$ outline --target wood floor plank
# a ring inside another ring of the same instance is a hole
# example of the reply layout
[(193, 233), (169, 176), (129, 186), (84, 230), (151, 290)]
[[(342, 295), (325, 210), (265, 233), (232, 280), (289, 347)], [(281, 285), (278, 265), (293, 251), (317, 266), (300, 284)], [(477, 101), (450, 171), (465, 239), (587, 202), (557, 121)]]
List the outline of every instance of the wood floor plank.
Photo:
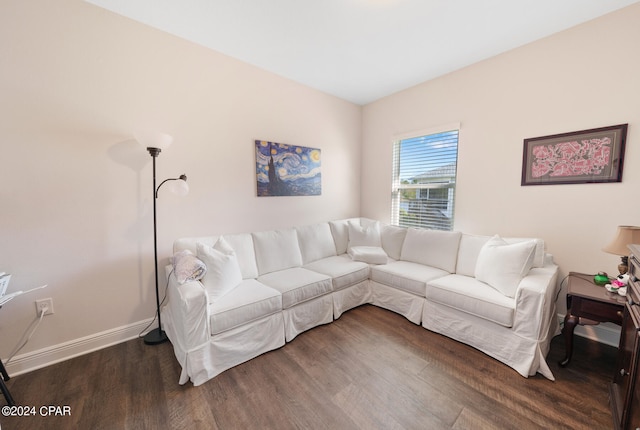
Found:
[(71, 416), (0, 417), (2, 429), (265, 429), (532, 429), (536, 428), (599, 429), (611, 428), (612, 422), (608, 401), (608, 385), (615, 368), (617, 349), (576, 336), (572, 363), (564, 369), (556, 364), (564, 355), (564, 343), (560, 336), (553, 339), (548, 361), (557, 381), (550, 381), (540, 375), (524, 378), (512, 369), (472, 348), (427, 330), (394, 313), (367, 304), (347, 312), (334, 322), (303, 333), (287, 345), (227, 371), (198, 387), (178, 384), (180, 369), (169, 343), (150, 347), (137, 339), (12, 378), (7, 384), (18, 404), (25, 406), (70, 405)]

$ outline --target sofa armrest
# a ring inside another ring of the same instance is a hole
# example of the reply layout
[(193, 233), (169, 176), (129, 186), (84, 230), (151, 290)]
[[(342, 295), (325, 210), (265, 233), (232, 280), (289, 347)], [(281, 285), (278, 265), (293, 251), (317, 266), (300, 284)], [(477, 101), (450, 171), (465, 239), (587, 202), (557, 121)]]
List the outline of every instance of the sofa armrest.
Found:
[(556, 301), (558, 266), (547, 260), (545, 266), (540, 268), (533, 268), (520, 282), (516, 295), (516, 311), (513, 329), (520, 336), (531, 339), (542, 339), (546, 337), (553, 318), (556, 318)]
[(210, 333), (208, 307), (208, 297), (205, 289), (200, 281), (190, 281), (180, 285), (177, 281), (175, 275), (171, 274), (167, 293), (168, 299), (167, 307), (170, 309), (166, 316), (171, 320), (166, 322), (171, 325), (173, 332), (178, 339), (171, 339), (172, 342), (179, 343), (182, 349), (186, 352), (191, 351), (210, 341)]

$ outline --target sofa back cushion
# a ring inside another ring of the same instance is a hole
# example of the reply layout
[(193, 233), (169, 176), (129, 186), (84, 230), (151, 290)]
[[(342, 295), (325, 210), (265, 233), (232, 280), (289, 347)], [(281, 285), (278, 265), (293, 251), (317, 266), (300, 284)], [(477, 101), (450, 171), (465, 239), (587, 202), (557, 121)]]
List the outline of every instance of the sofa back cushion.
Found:
[(348, 221), (348, 227), (349, 237), (347, 250), (348, 252), (350, 248), (358, 246), (381, 247), (380, 223), (377, 221), (373, 221), (365, 219), (358, 221)]
[(381, 236), (382, 246), (387, 255), (391, 258), (397, 260), (401, 259), (401, 253), (407, 230), (408, 228), (390, 225), (383, 225), (381, 228)]
[[(481, 248), (493, 237), (480, 235), (462, 234), (458, 255), (456, 270), (457, 274), (474, 277), (478, 258)], [(544, 267), (545, 244), (543, 240), (538, 238), (503, 238), (508, 244), (524, 242), (533, 240), (535, 243), (535, 249), (533, 259), (533, 267)]]
[(226, 241), (235, 251), (241, 271), (243, 279), (253, 279), (258, 277), (258, 272), (252, 234), (246, 233), (244, 234), (234, 234), (222, 236)]
[[(224, 235), (225, 240), (233, 249), (237, 255), (238, 263), (241, 269), (243, 279), (252, 279), (258, 276), (253, 240), (251, 234), (247, 233), (241, 234)], [(200, 237), (190, 237), (177, 239), (174, 243), (173, 249), (174, 254), (187, 249), (195, 254), (197, 253), (197, 244), (200, 243), (213, 247), (221, 236), (204, 236)]]
[(295, 229), (291, 228), (289, 229), (268, 231), (252, 233), (256, 257), (258, 271), (260, 275), (294, 267), (298, 267), (302, 265), (302, 257), (298, 242), (297, 233)]
[(456, 270), (456, 274), (464, 275), (466, 276), (475, 277), (475, 270), (478, 257), (481, 250), (485, 243), (487, 243), (491, 237), (487, 236), (472, 235), (468, 234), (463, 234), (460, 241)]
[(401, 260), (419, 263), (444, 270), (450, 273), (455, 273), (459, 245), (461, 237), (461, 232), (430, 230), (408, 228), (401, 252)]
[(337, 255), (341, 255), (347, 252), (348, 243), (349, 239), (348, 222), (351, 221), (359, 221), (359, 218), (352, 218), (348, 219), (331, 221), (329, 223), (332, 235), (335, 243), (336, 253)]
[(336, 247), (328, 221), (323, 223), (299, 227), (296, 228), (298, 241), (301, 253), (303, 263), (305, 264), (336, 255)]

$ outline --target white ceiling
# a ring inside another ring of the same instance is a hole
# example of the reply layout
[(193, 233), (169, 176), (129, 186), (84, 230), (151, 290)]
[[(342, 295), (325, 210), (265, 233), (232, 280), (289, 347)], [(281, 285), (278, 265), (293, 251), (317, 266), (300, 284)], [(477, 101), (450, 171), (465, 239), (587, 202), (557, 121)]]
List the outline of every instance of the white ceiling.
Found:
[(358, 104), (365, 104), (385, 96), (493, 56), (634, 3), (640, 0), (179, 0), (85, 0), (94, 4), (306, 85)]

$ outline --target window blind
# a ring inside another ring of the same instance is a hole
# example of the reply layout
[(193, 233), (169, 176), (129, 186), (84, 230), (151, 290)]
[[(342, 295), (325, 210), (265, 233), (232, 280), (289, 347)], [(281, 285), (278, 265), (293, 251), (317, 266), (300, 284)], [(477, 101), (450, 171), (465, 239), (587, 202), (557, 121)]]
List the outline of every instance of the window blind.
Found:
[(393, 147), (392, 210), (391, 219), (393, 225), (441, 230), (453, 230), (455, 188), (457, 169), (458, 129), (401, 139), (394, 142)]

